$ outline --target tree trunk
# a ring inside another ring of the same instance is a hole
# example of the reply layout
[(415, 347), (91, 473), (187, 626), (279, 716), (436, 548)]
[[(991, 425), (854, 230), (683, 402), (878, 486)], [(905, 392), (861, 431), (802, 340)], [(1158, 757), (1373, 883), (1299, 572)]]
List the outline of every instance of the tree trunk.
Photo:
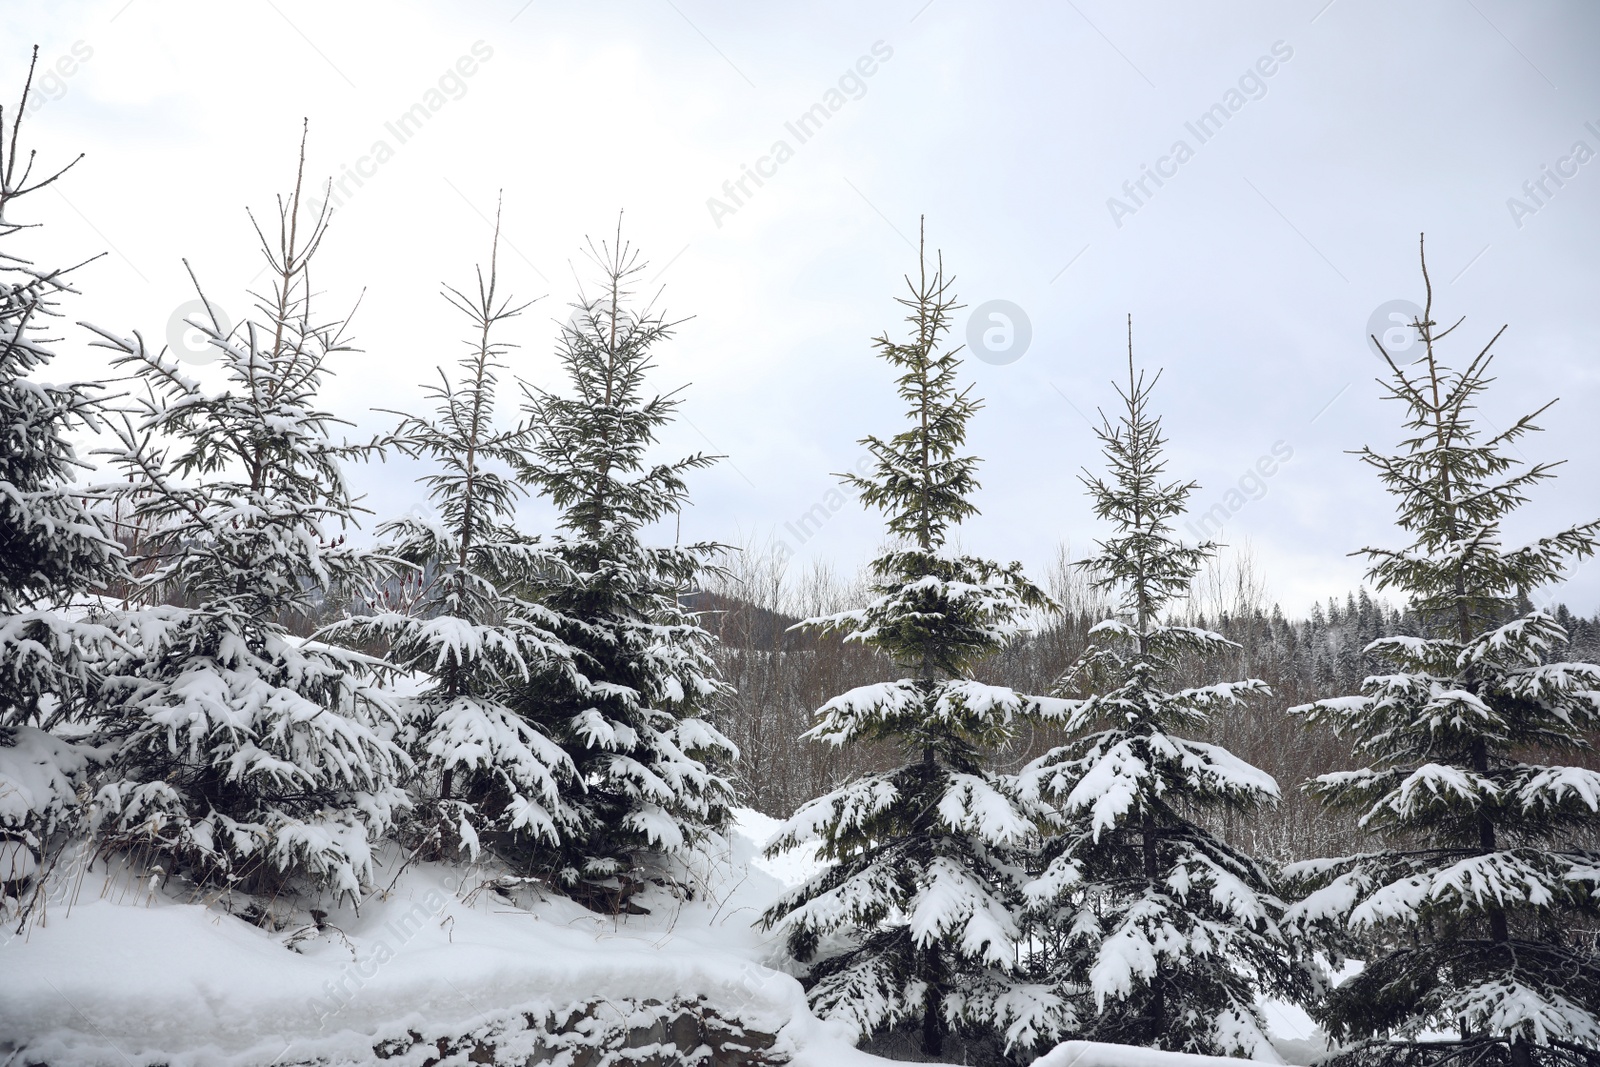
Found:
[[(1510, 940), (1507, 916), (1503, 908), (1491, 905), (1487, 910), (1493, 942), (1500, 945)], [(1479, 814), (1480, 853), (1486, 855), (1496, 852), (1498, 847), (1496, 829), (1492, 817), (1486, 813)], [(1478, 774), (1486, 776), (1489, 770), (1487, 744), (1484, 740), (1480, 739), (1473, 742), (1471, 755), (1474, 769)]]
[(941, 962), (937, 944), (930, 944), (924, 949), (923, 972), (925, 985), (921, 1052), (927, 1057), (938, 1057), (942, 1055), (945, 1029), (942, 1007), (943, 994), (942, 985)]
[[(1158, 1048), (1162, 1047), (1161, 1039), (1165, 1031), (1165, 1003), (1162, 970), (1158, 960), (1151, 984), (1149, 1007), (1150, 1030), (1149, 1037)], [(1142, 846), (1144, 867), (1147, 884), (1152, 892), (1156, 888), (1158, 881), (1158, 862), (1156, 820), (1150, 812), (1146, 811), (1143, 816), (1142, 829)]]
[[(922, 1036), (922, 1052), (925, 1056), (936, 1057), (942, 1055), (944, 1028), (942, 1013), (943, 987), (942, 963), (939, 945), (935, 940), (923, 948), (922, 975), (925, 985)], [(937, 757), (933, 747), (923, 749), (922, 763), (926, 771), (925, 788), (929, 791), (930, 801), (919, 820), (923, 824), (920, 829), (931, 838), (934, 832), (933, 813), (937, 797)]]

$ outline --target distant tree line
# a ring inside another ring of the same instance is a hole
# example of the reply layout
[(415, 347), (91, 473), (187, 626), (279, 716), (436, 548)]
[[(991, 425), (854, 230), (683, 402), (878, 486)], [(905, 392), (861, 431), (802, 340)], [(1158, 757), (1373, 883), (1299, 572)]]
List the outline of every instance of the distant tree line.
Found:
[[(805, 800), (893, 757), (869, 745), (835, 749), (807, 743), (800, 735), (812, 725), (814, 712), (831, 692), (892, 677), (894, 665), (857, 644), (791, 629), (802, 619), (834, 610), (850, 598), (854, 583), (823, 566), (796, 573), (758, 545), (728, 555), (706, 589), (686, 597), (718, 639), (715, 657), (730, 688), (713, 703), (716, 724), (740, 747), (741, 759), (729, 770), (743, 803), (775, 817), (785, 817)], [(1307, 618), (1289, 619), (1266, 595), (1247, 552), (1235, 557), (1238, 568), (1215, 566), (1200, 576), (1194, 600), (1176, 616), (1187, 623), (1214, 629), (1239, 646), (1220, 657), (1229, 666), (1191, 664), (1190, 684), (1226, 673), (1261, 678), (1274, 695), (1247, 697), (1239, 710), (1217, 717), (1201, 735), (1224, 745), (1285, 783), (1305, 782), (1324, 769), (1352, 763), (1351, 746), (1326, 729), (1309, 728), (1285, 718), (1282, 708), (1360, 689), (1361, 681), (1384, 667), (1366, 648), (1376, 639), (1418, 632), (1415, 614), (1372, 597), (1365, 588), (1312, 606)], [(1044, 587), (1063, 610), (1041, 619), (1039, 627), (980, 666), (983, 679), (1031, 693), (1047, 689), (1088, 647), (1088, 631), (1100, 618), (1064, 550), (1047, 574)], [(1281, 863), (1351, 846), (1362, 836), (1351, 815), (1330, 811), (1299, 789), (1288, 788), (1277, 806), (1242, 820), (1224, 812), (1221, 827), (1230, 839)], [(1600, 664), (1600, 613), (1583, 618), (1561, 603), (1550, 610), (1568, 637), (1551, 647), (1551, 659)], [(1002, 756), (1004, 766), (1018, 767), (1045, 750), (1056, 732), (1038, 727)], [(1600, 755), (1587, 751), (1576, 762), (1600, 770)], [(1210, 614), (1194, 607), (1210, 598)]]

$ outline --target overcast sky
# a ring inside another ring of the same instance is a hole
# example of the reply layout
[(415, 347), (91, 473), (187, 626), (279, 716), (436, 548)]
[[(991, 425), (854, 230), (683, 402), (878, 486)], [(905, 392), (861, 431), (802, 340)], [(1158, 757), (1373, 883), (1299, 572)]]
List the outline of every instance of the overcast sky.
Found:
[[(463, 286), (487, 251), (497, 190), (504, 190), (503, 276), (535, 306), (509, 331), (518, 375), (554, 385), (553, 339), (586, 267), (582, 242), (624, 223), (669, 314), (692, 317), (659, 353), (659, 386), (687, 385), (684, 418), (663, 446), (729, 457), (694, 479), (682, 537), (784, 542), (798, 559), (829, 559), (851, 573), (878, 545), (881, 520), (829, 492), (863, 453), (856, 439), (901, 428), (890, 372), (871, 356), (870, 338), (899, 328), (901, 276), (914, 268), (919, 214), (969, 308), (1003, 350), (1008, 325), (983, 305), (1009, 301), (1011, 347), (963, 368), (987, 404), (971, 426), (983, 485), (963, 546), (1043, 571), (1061, 542), (1081, 554), (1099, 533), (1076, 475), (1100, 461), (1087, 419), (1114, 401), (1130, 313), (1139, 363), (1165, 369), (1156, 399), (1170, 438), (1170, 471), (1200, 481), (1195, 510), (1227, 518), (1220, 540), (1251, 548), (1274, 596), (1292, 615), (1361, 581), (1356, 547), (1399, 544), (1390, 501), (1348, 449), (1399, 441), (1398, 408), (1381, 400), (1368, 322), (1392, 300), (1422, 300), (1417, 235), (1426, 230), (1438, 320), (1467, 319), (1444, 353), (1464, 361), (1506, 323), (1484, 417), (1495, 427), (1559, 395), (1526, 456), (1570, 461), (1509, 526), (1519, 539), (1600, 513), (1600, 259), (1595, 249), (1600, 203), (1600, 6), (1482, 0), (1445, 3), (1013, 4), (964, 0), (768, 5), (669, 0), (590, 4), (503, 0), (446, 4), (113, 1), (0, 5), (0, 87), (13, 103), (32, 43), (50, 68), (26, 138), (48, 161), (88, 154), (57, 194), (30, 198), (56, 261), (110, 253), (83, 271), (72, 317), (161, 340), (191, 292), (181, 258), (235, 317), (260, 264), (244, 208), (264, 211), (291, 182), (302, 117), (310, 118), (309, 172), (344, 181), (317, 279), (330, 313), (366, 293), (353, 329), (364, 351), (341, 361), (327, 401), (367, 431), (385, 423), (370, 408), (415, 405), (434, 364), (456, 358), (463, 324), (438, 295), (441, 281)], [(380, 516), (418, 503), (412, 467), (355, 472)], [(100, 376), (105, 365), (72, 327), (54, 376)], [(1558, 594), (1577, 610), (1600, 610), (1600, 564), (1589, 563)], [(548, 508), (529, 507), (529, 527), (548, 527)]]

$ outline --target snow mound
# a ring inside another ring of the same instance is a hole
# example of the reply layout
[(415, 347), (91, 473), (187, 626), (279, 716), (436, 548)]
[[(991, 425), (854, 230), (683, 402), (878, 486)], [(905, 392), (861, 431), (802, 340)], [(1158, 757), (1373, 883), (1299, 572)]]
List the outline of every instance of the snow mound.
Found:
[(692, 900), (657, 890), (640, 899), (651, 914), (619, 918), (597, 915), (559, 897), (494, 886), (497, 871), (424, 864), (379, 872), (389, 891), (373, 894), (359, 907), (323, 898), (320, 924), (302, 913), (288, 924), (260, 926), (156, 886), (147, 875), (98, 868), (81, 882), (70, 906), (58, 906), (0, 949), (0, 1058), (21, 1047), (20, 1063), (234, 1067), (310, 1061), (369, 1062), (375, 1042), (421, 1033), (466, 1033), (508, 1013), (558, 1011), (579, 1002), (700, 998), (708, 1009), (779, 1037), (778, 1050), (802, 1066), (874, 1060), (851, 1049), (843, 1033), (811, 1016), (798, 980), (771, 967), (772, 939), (752, 928), (752, 920), (785, 885), (753, 862), (774, 821), (744, 811), (722, 855), (687, 874)]
[[(598, 999), (636, 1003), (701, 998), (708, 1009), (779, 1037), (774, 1050), (799, 1067), (880, 1067), (889, 1062), (856, 1050), (849, 1034), (811, 1014), (799, 981), (775, 968), (777, 940), (753, 927), (753, 920), (785, 889), (811, 876), (820, 864), (807, 849), (768, 860), (760, 852), (782, 824), (754, 811), (738, 810), (724, 851), (687, 875), (693, 900), (655, 891), (640, 899), (651, 914), (616, 918), (594, 914), (560, 897), (494, 888), (493, 870), (422, 864), (379, 871), (388, 892), (373, 894), (358, 908), (324, 899), (322, 924), (281, 911), (278, 923), (261, 926), (154, 885), (147, 872), (71, 871), (72, 884), (41, 920), (0, 947), (0, 1062), (119, 1067), (261, 1067), (309, 1062), (371, 1063), (374, 1045), (416, 1034), (468, 1034), (517, 1014), (555, 1012)], [(1096, 1045), (1107, 1067), (1142, 1067), (1147, 1051)], [(1098, 1060), (1070, 1061), (1077, 1042), (1038, 1061), (1046, 1067), (1097, 1067)], [(1181, 1067), (1165, 1058), (1150, 1067)]]
[(1032, 1067), (1239, 1067), (1245, 1061), (1235, 1058), (1197, 1055), (1116, 1044), (1082, 1041), (1068, 1041), (1057, 1046), (1049, 1052), (1033, 1061)]

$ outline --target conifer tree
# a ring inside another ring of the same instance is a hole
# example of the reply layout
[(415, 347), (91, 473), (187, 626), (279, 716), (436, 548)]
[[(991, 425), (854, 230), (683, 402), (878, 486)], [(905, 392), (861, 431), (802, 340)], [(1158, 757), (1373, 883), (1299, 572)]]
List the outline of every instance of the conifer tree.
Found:
[(23, 256), (16, 242), (37, 227), (17, 220), (14, 205), (23, 197), (54, 184), (78, 161), (46, 174), (34, 174), (35, 156), (20, 147), (21, 116), (27, 109), (33, 65), (6, 137), (4, 107), (0, 106), (0, 243), (0, 727), (45, 724), (81, 710), (95, 649), (105, 636), (100, 627), (77, 621), (58, 609), (114, 578), (122, 567), (118, 547), (72, 483), (83, 464), (67, 435), (98, 426), (99, 398), (92, 384), (44, 384), (31, 378), (56, 356), (49, 330), (63, 297), (73, 294), (65, 269), (38, 266)]
[(780, 931), (797, 960), (811, 963), (809, 996), (819, 1015), (848, 1022), (861, 1034), (920, 1024), (923, 1054), (937, 1057), (952, 1026), (975, 1036), (996, 1033), (1012, 1048), (1028, 1049), (1065, 1027), (1065, 999), (1014, 974), (1017, 887), (1012, 853), (1033, 831), (1032, 813), (1017, 802), (1011, 782), (985, 766), (1035, 704), (1011, 690), (974, 681), (972, 668), (1023, 630), (1030, 614), (1051, 605), (1014, 562), (1007, 566), (950, 551), (947, 540), (959, 522), (974, 515), (977, 458), (962, 453), (968, 421), (981, 404), (957, 384), (958, 350), (945, 348), (952, 315), (959, 307), (939, 259), (932, 267), (919, 252), (919, 276), (907, 279), (910, 340), (876, 339), (877, 354), (899, 372), (897, 392), (906, 405), (909, 428), (890, 438), (863, 438), (875, 465), (868, 476), (844, 475), (866, 504), (884, 512), (894, 545), (871, 563), (873, 599), (862, 608), (811, 620), (803, 625), (865, 643), (910, 673), (897, 681), (857, 688), (827, 701), (808, 737), (834, 745), (880, 743), (897, 746), (910, 760), (891, 771), (865, 775), (800, 808), (769, 847), (772, 854), (814, 841), (830, 867), (780, 899), (764, 915), (763, 924)]
[(1064, 725), (1075, 737), (1023, 769), (1024, 792), (1053, 808), (1036, 878), (1025, 887), (1034, 929), (1055, 935), (1041, 964), (1067, 986), (1088, 990), (1093, 1004), (1082, 1012), (1081, 1034), (1091, 1039), (1207, 1054), (1271, 1054), (1256, 999), (1265, 992), (1305, 994), (1310, 975), (1296, 964), (1279, 923), (1284, 908), (1264, 867), (1205, 828), (1205, 814), (1231, 808), (1248, 814), (1276, 801), (1279, 789), (1271, 776), (1216, 745), (1186, 738), (1178, 732), (1201, 728), (1212, 714), (1269, 690), (1254, 678), (1171, 690), (1172, 678), (1189, 662), (1213, 662), (1236, 644), (1209, 630), (1162, 622), (1162, 611), (1187, 592), (1215, 544), (1184, 545), (1172, 531), (1197, 483), (1167, 479), (1161, 420), (1149, 410), (1156, 377), (1134, 374), (1130, 321), (1127, 385), (1117, 387), (1125, 408), (1114, 422), (1103, 414), (1098, 433), (1108, 474), (1082, 476), (1098, 517), (1113, 529), (1082, 564), (1096, 589), (1118, 598), (1116, 613), (1091, 629), (1091, 644), (1057, 686), (1076, 701)]
[(110, 632), (78, 611), (87, 597), (123, 573), (120, 550), (73, 481), (83, 465), (68, 435), (98, 427), (102, 401), (95, 387), (81, 383), (49, 384), (33, 378), (56, 356), (50, 322), (60, 316), (60, 300), (74, 293), (64, 268), (35, 265), (18, 246), (36, 226), (19, 221), (15, 202), (58, 181), (77, 160), (55, 171), (35, 173), (35, 154), (21, 151), (21, 118), (27, 110), (37, 47), (14, 116), (0, 104), (0, 906), (7, 890), (19, 890), (47, 867), (50, 836), (77, 827), (82, 813), (78, 798), (91, 753), (46, 732), (64, 721), (81, 720), (93, 700), (98, 678), (94, 665), (104, 649)]
[(1374, 587), (1406, 595), (1417, 633), (1376, 639), (1366, 650), (1390, 668), (1365, 680), (1361, 693), (1291, 709), (1348, 737), (1367, 767), (1320, 776), (1310, 789), (1329, 804), (1358, 813), (1361, 826), (1387, 848), (1294, 867), (1309, 891), (1291, 917), (1333, 952), (1365, 960), (1365, 967), (1333, 989), (1317, 1014), (1334, 1038), (1358, 1043), (1350, 1057), (1358, 1062), (1510, 1064), (1600, 1062), (1600, 961), (1590, 932), (1600, 914), (1600, 854), (1589, 844), (1600, 821), (1600, 772), (1546, 761), (1587, 750), (1600, 721), (1600, 666), (1549, 661), (1567, 636), (1553, 616), (1527, 607), (1526, 594), (1559, 579), (1567, 561), (1595, 554), (1600, 521), (1583, 523), (1512, 548), (1503, 543), (1502, 525), (1557, 464), (1524, 462), (1517, 447), (1549, 404), (1498, 431), (1486, 433), (1474, 411), (1490, 382), (1491, 352), (1504, 327), (1460, 371), (1445, 364), (1435, 347), (1461, 324), (1438, 330), (1424, 256), (1426, 303), (1416, 328), (1424, 355), (1408, 367), (1389, 360), (1387, 396), (1404, 406), (1406, 435), (1395, 452), (1357, 451), (1395, 499), (1398, 524), (1411, 541), (1401, 548), (1363, 548)]
[(472, 325), (455, 380), (439, 367), (439, 382), (424, 387), (436, 409), (432, 418), (406, 414), (383, 443), (437, 468), (421, 478), (441, 518), (436, 522), (407, 517), (378, 529), (389, 553), (416, 568), (405, 581), (384, 590), (381, 609), (329, 628), (351, 640), (381, 642), (391, 663), (429, 679), (422, 693), (399, 701), (407, 725), (403, 736), (418, 768), (416, 821), (432, 851), (478, 853), (480, 839), (506, 857), (560, 845), (576, 823), (574, 765), (542, 719), (529, 717), (530, 702), (517, 696), (535, 671), (564, 673), (573, 681), (572, 650), (553, 632), (560, 620), (526, 594), (569, 574), (536, 540), (519, 533), (513, 524), (516, 504), (527, 490), (508, 472), (531, 455), (534, 428), (527, 420), (503, 427), (496, 423), (497, 389), (511, 346), (495, 337), (495, 330), (527, 309), (499, 292), (497, 223), (487, 276), (479, 268), (473, 293), (446, 286), (444, 296)]
[(124, 619), (125, 649), (107, 661), (107, 696), (98, 736), (115, 754), (95, 801), (105, 843), (195, 880), (252, 892), (274, 889), (296, 874), (337, 893), (356, 894), (371, 871), (371, 849), (406, 801), (395, 780), (405, 757), (385, 735), (395, 726), (394, 709), (373, 678), (373, 660), (291, 635), (287, 623), (314, 617), (328, 600), (363, 593), (389, 571), (381, 558), (344, 540), (356, 509), (341, 466), (353, 451), (329, 438), (338, 420), (316, 406), (329, 358), (350, 348), (340, 326), (315, 317), (308, 270), (325, 232), (325, 215), (306, 220), (301, 213), (304, 141), (293, 194), (278, 201), (277, 232), (271, 240), (257, 227), (273, 286), (257, 297), (257, 315), (230, 332), (197, 284), (207, 316), (195, 324), (216, 351), (221, 388), (209, 390), (167, 351), (151, 352), (140, 339), (96, 331), (144, 393), (114, 424), (118, 444), (105, 451), (127, 474), (124, 508), (143, 533), (133, 559), (141, 608)]
[(524, 411), (535, 435), (532, 450), (512, 459), (519, 476), (559, 508), (559, 534), (546, 543), (562, 570), (537, 588), (537, 601), (552, 613), (552, 633), (573, 650), (572, 657), (535, 672), (515, 708), (533, 720), (550, 723), (577, 772), (570, 802), (575, 820), (563, 846), (537, 858), (578, 900), (620, 909), (647, 879), (664, 875), (663, 862), (683, 857), (726, 824), (734, 794), (715, 764), (736, 758), (736, 748), (702, 716), (721, 684), (709, 652), (714, 640), (679, 599), (694, 588), (718, 545), (651, 546), (644, 541), (651, 524), (676, 516), (689, 499), (685, 475), (715, 461), (699, 453), (672, 462), (654, 462), (649, 450), (680, 404), (677, 392), (651, 395), (647, 384), (655, 346), (670, 339), (675, 325), (648, 303), (635, 309), (632, 287), (646, 267), (637, 250), (622, 240), (619, 219), (617, 238), (588, 249), (602, 276), (598, 294), (580, 293), (557, 344), (570, 392), (559, 393), (524, 384)]

